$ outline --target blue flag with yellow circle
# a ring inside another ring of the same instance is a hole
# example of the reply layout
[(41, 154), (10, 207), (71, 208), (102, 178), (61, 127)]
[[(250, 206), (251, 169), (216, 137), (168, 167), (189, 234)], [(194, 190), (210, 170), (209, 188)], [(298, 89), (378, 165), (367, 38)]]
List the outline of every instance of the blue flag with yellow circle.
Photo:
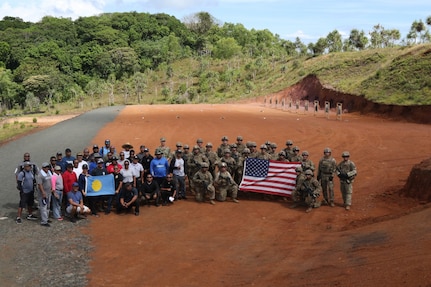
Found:
[(114, 195), (115, 193), (115, 186), (114, 177), (111, 173), (107, 175), (97, 176), (91, 176), (87, 177), (86, 188), (87, 196), (93, 196)]

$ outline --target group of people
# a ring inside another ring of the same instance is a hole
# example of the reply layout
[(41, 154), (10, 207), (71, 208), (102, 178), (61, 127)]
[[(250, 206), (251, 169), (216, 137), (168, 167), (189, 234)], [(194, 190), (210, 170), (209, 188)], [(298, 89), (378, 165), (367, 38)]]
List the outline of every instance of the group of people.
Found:
[[(116, 213), (131, 212), (138, 216), (141, 204), (169, 205), (178, 200), (187, 199), (186, 192), (187, 186), (198, 202), (207, 201), (214, 206), (216, 201), (226, 201), (229, 196), (234, 203), (239, 203), (238, 198), (239, 187), (244, 171), (244, 164), (247, 158), (253, 158), (286, 162), (298, 162), (302, 164), (296, 168), (296, 185), (292, 194), (293, 208), (301, 204), (306, 204), (308, 212), (324, 203), (330, 206), (334, 206), (333, 178), (339, 176), (344, 207), (348, 211), (351, 206), (352, 184), (357, 174), (355, 164), (351, 161), (349, 152), (343, 152), (341, 162), (337, 164), (329, 148), (324, 148), (324, 154), (316, 168), (307, 151), (300, 153), (299, 146), (294, 146), (292, 140), (286, 141), (286, 147), (277, 152), (277, 144), (268, 141), (257, 148), (257, 143), (250, 141), (243, 143), (243, 137), (238, 136), (235, 143), (230, 144), (227, 136), (222, 136), (220, 145), (213, 151), (213, 144), (209, 142), (204, 145), (204, 141), (199, 137), (192, 148), (177, 141), (173, 151), (168, 147), (165, 138), (160, 138), (160, 145), (156, 148), (153, 156), (145, 145), (139, 146), (139, 153), (135, 151), (130, 143), (123, 144), (119, 153), (109, 139), (105, 140), (104, 145), (100, 147), (96, 144), (92, 146), (92, 152), (87, 148), (73, 156), (71, 149), (66, 148), (64, 153), (58, 152), (47, 162), (43, 162), (40, 171), (36, 164), (31, 161), (29, 153), (25, 153), (23, 161), (19, 163), (15, 171), (17, 188), (20, 192), (20, 199), (16, 223), (22, 223), (22, 210), (27, 207), (28, 213), (26, 219), (31, 220), (39, 219), (33, 214), (33, 207), (36, 191), (40, 213), (41, 226), (50, 226), (49, 211), (55, 220), (62, 221), (65, 213), (73, 223), (81, 216), (91, 215), (98, 216), (98, 212), (103, 211), (108, 215), (115, 206)], [(115, 194), (107, 196), (87, 196), (86, 182), (89, 176), (109, 175), (113, 173), (115, 185)], [(323, 200), (319, 199), (323, 193)]]

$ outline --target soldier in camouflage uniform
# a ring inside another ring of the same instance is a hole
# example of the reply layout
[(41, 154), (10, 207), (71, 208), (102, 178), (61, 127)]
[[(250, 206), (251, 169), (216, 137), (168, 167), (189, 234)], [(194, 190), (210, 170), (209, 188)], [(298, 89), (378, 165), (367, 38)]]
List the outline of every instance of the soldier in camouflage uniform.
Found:
[(190, 150), (190, 149), (189, 145), (185, 144), (183, 147), (183, 157), (186, 162), (191, 155)]
[(255, 158), (260, 159), (269, 160), (271, 159), (271, 155), (267, 153), (267, 146), (266, 144), (262, 144), (260, 147), (260, 151), (256, 156)]
[(198, 138), (196, 141), (196, 144), (199, 148), (201, 153), (204, 153), (205, 152), (205, 148), (203, 144), (203, 140), (202, 138)]
[(309, 169), (313, 171), (314, 173), (315, 167), (314, 162), (309, 159), (309, 155), (308, 151), (303, 151), (302, 154), (302, 163), (301, 163), (303, 171), (305, 171)]
[(318, 180), (317, 180), (313, 177), (313, 173), (310, 169), (305, 172), (306, 179), (302, 182), (302, 184), (299, 189), (300, 192), (305, 199), (305, 203), (306, 203), (308, 207), (306, 211), (307, 213), (312, 211), (313, 207), (314, 208), (320, 207), (320, 202), (319, 197), (322, 190), (321, 186)]
[(230, 194), (233, 202), (238, 203), (240, 202), (237, 199), (238, 186), (235, 182), (231, 175), (227, 170), (227, 165), (224, 161), (220, 165), (220, 169), (218, 173), (216, 175), (214, 181), (214, 185), (216, 189), (216, 199), (219, 201), (225, 201), (228, 194)]
[(257, 150), (257, 146), (256, 142), (250, 142), (248, 147), (250, 151), (249, 159), (250, 158), (256, 158), (259, 152)]
[(231, 157), (235, 159), (235, 160), (237, 163), (240, 156), (240, 154), (237, 150), (237, 146), (235, 143), (230, 145)]
[(200, 149), (198, 145), (194, 146), (193, 151), (190, 157), (188, 158), (187, 163), (189, 173), (188, 177), (192, 178), (195, 173), (200, 170), (201, 166), (201, 164), (205, 162), (209, 164), (209, 160), (208, 159), (205, 155), (200, 152)]
[(295, 187), (292, 193), (292, 199), (294, 202), (294, 203), (291, 207), (291, 208), (295, 208), (300, 204), (303, 202), (305, 202), (305, 198), (301, 192), (300, 188), (301, 188), (302, 185), (306, 178), (305, 174), (301, 166), (299, 166), (295, 168), (296, 175), (296, 182)]
[(328, 204), (332, 207), (335, 206), (334, 201), (334, 193), (333, 178), (336, 171), (336, 161), (331, 155), (332, 152), (330, 148), (324, 148), (324, 155), (319, 162), (317, 179), (319, 180), (322, 188), (324, 199), (324, 204)]
[(288, 162), (288, 159), (286, 157), (286, 153), (284, 151), (280, 151), (278, 154), (278, 157), (275, 159), (278, 161), (284, 162)]
[(231, 175), (234, 174), (235, 174), (237, 167), (237, 162), (231, 157), (231, 153), (230, 149), (225, 149), (224, 152), (224, 156), (221, 158), (219, 160), (216, 164), (216, 166), (214, 176), (216, 175), (220, 168), (221, 164), (223, 162), (227, 164), (227, 170)]
[(215, 189), (213, 185), (213, 177), (209, 171), (208, 172), (208, 167), (209, 167), (208, 163), (205, 162), (201, 164), (201, 169), (197, 172), (194, 175), (192, 179), (193, 185), (195, 188), (195, 197), (198, 202), (202, 202), (206, 200), (205, 199), (207, 193), (209, 198), (212, 205), (215, 205), (214, 198), (215, 200)]
[(250, 150), (247, 148), (245, 148), (242, 153), (242, 154), (238, 160), (236, 172), (236, 174), (234, 177), (235, 181), (238, 185), (241, 183), (243, 175), (244, 169), (244, 163), (245, 161), (248, 157), (250, 153)]
[(157, 149), (161, 151), (163, 155), (166, 159), (170, 159), (171, 151), (169, 147), (167, 146), (166, 145), (166, 140), (163, 136), (161, 139), (160, 137), (160, 146), (156, 148), (157, 151)]
[(224, 154), (224, 150), (226, 149), (229, 149), (230, 147), (229, 143), (228, 142), (228, 138), (227, 136), (223, 136), (221, 139), (222, 143), (217, 149), (217, 153), (218, 157), (222, 158)]
[(208, 158), (209, 162), (209, 169), (210, 173), (213, 173), (216, 164), (219, 159), (216, 153), (212, 150), (213, 146), (211, 142), (208, 142), (206, 145), (206, 149), (204, 155)]
[(277, 160), (277, 159), (279, 155), (277, 151), (276, 152), (277, 146), (277, 144), (275, 143), (270, 143), (270, 145), (268, 149), (268, 153), (271, 155), (271, 159), (276, 160)]
[(302, 157), (299, 153), (300, 149), (298, 146), (294, 146), (292, 150), (293, 150), (293, 155), (290, 156), (289, 161), (294, 162), (302, 162)]
[(352, 201), (353, 183), (355, 178), (357, 174), (357, 170), (355, 165), (350, 159), (350, 152), (346, 151), (342, 153), (343, 162), (342, 160), (337, 166), (337, 170), (336, 173), (340, 180), (340, 188), (343, 200), (343, 203), (346, 210), (350, 210)]
[(286, 148), (284, 150), (286, 154), (287, 159), (290, 161), (290, 159), (293, 154), (293, 150), (292, 145), (293, 147), (293, 141), (291, 140), (287, 140), (286, 143)]
[(241, 136), (237, 136), (237, 140), (236, 144), (237, 146), (237, 150), (239, 154), (242, 154), (243, 150), (247, 147), (246, 146), (243, 142), (243, 137)]

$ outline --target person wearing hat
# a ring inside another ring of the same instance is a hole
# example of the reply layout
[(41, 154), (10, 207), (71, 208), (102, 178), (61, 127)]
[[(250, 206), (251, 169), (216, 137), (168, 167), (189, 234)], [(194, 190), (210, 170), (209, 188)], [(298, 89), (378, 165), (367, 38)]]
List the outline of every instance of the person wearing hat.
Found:
[(157, 183), (160, 187), (160, 185), (166, 176), (169, 172), (169, 165), (168, 161), (161, 150), (160, 149), (156, 149), (156, 154), (155, 152), (156, 157), (151, 161), (150, 166), (150, 172), (154, 179)]
[(93, 160), (94, 160), (95, 156), (96, 155), (100, 155), (99, 152), (99, 146), (96, 144), (95, 143), (92, 147), (92, 152), (89, 157), (89, 160), (86, 162), (89, 162)]
[(219, 170), (222, 163), (226, 163), (227, 167), (227, 171), (232, 175), (233, 173), (235, 176), (237, 167), (237, 162), (231, 156), (231, 152), (228, 148), (224, 150), (224, 154), (222, 158), (217, 162), (215, 166), (214, 175), (216, 175)]
[(17, 188), (20, 192), (20, 199), (16, 221), (17, 225), (22, 223), (21, 215), (22, 217), (22, 210), (27, 207), (28, 213), (27, 220), (37, 220), (37, 217), (32, 214), (33, 210), (34, 196), (34, 183), (35, 177), (32, 171), (32, 165), (30, 161), (23, 162), (23, 170), (18, 172), (17, 179)]
[[(305, 181), (306, 177), (302, 167), (298, 165), (295, 169), (296, 177), (294, 190), (292, 192), (291, 197), (294, 203), (289, 207), (293, 209), (305, 202), (305, 198), (301, 192), (300, 188), (301, 188), (303, 182)], [(278, 153), (283, 153), (285, 154), (283, 150)]]
[(229, 149), (230, 147), (229, 143), (228, 142), (228, 138), (227, 136), (223, 136), (221, 139), (222, 143), (220, 145), (217, 149), (217, 154), (219, 158), (223, 157), (225, 149)]
[(51, 167), (48, 162), (44, 162), (36, 180), (38, 192), (39, 206), (40, 215), (41, 223), (40, 221), (41, 226), (49, 227), (50, 225), (48, 221), (50, 206), (52, 193), (54, 190), (51, 179), (52, 175), (50, 168)]
[[(90, 206), (92, 216), (98, 217), (98, 213), (97, 215), (98, 210), (103, 210), (101, 205), (104, 203), (102, 202), (104, 198), (102, 198), (98, 196), (90, 196), (92, 197), (88, 197), (88, 202)], [(91, 172), (91, 176), (99, 176), (106, 175), (109, 173), (108, 172), (104, 165), (104, 160), (100, 157), (97, 161), (97, 165)]]
[(309, 157), (309, 152), (307, 151), (303, 151), (302, 154), (302, 160), (301, 164), (303, 171), (310, 169), (314, 172), (315, 168), (315, 166), (313, 162)]
[(285, 151), (286, 155), (286, 156), (289, 160), (290, 158), (293, 154), (293, 141), (291, 140), (287, 140), (286, 143), (286, 148), (282, 149)]
[(205, 148), (203, 144), (203, 140), (202, 138), (198, 138), (196, 141), (196, 144), (199, 148), (201, 153), (204, 153), (205, 152)]
[(136, 155), (134, 155), (132, 159), (132, 162), (130, 162), (130, 167), (133, 171), (133, 173), (136, 179), (136, 186), (135, 186), (139, 191), (144, 179), (144, 169), (142, 165), (139, 161), (139, 157)]
[(91, 209), (84, 205), (82, 193), (79, 190), (79, 186), (78, 182), (74, 182), (72, 185), (72, 191), (68, 193), (67, 194), (67, 199), (68, 199), (66, 211), (70, 216), (70, 221), (74, 223), (75, 223), (77, 218), (79, 214), (86, 215), (84, 214), (89, 214), (91, 213)]
[(199, 171), (195, 173), (192, 179), (193, 184), (195, 191), (195, 199), (199, 202), (204, 202), (207, 194), (211, 204), (215, 205), (214, 198), (215, 200), (215, 189), (213, 185), (213, 178), (212, 174), (208, 170), (210, 164), (203, 162)]
[(177, 142), (176, 144), (176, 148), (175, 151), (173, 151), (169, 158), (169, 162), (170, 161), (176, 157), (176, 153), (177, 151), (181, 151), (182, 153), (183, 149), (182, 151), (183, 146), (181, 142)]
[(250, 152), (249, 148), (244, 148), (240, 157), (239, 158), (237, 163), (236, 174), (234, 177), (235, 181), (238, 185), (241, 183), (243, 177), (244, 169), (244, 163), (245, 161), (248, 157), (250, 153)]
[(157, 151), (157, 149), (162, 152), (163, 156), (167, 159), (168, 159), (171, 153), (171, 149), (166, 145), (166, 138), (162, 137), (161, 139), (160, 137), (160, 146), (156, 148)]
[(269, 160), (271, 159), (271, 155), (267, 153), (267, 146), (266, 144), (262, 144), (260, 147), (260, 151), (257, 155), (256, 158), (259, 159)]
[(83, 156), (82, 160), (88, 163), (90, 160), (90, 152), (88, 148), (84, 148), (82, 154), (83, 152)]
[(82, 169), (83, 165), (87, 165), (88, 167), (88, 161), (87, 163), (84, 159), (83, 161), (83, 154), (82, 152), (78, 152), (76, 156), (76, 160), (78, 163), (77, 167), (74, 170), (77, 175), (78, 178), (81, 173), (82, 173)]
[[(188, 176), (193, 179), (194, 174), (199, 171), (202, 163), (206, 163), (210, 164), (208, 159), (204, 154), (200, 152), (200, 150), (199, 146), (195, 145), (192, 152), (191, 156), (188, 158), (187, 165)], [(193, 183), (191, 187), (192, 189), (193, 187)]]
[(289, 161), (294, 162), (302, 162), (303, 159), (301, 154), (299, 154), (300, 148), (298, 146), (294, 146), (292, 150), (293, 150), (293, 154), (290, 156)]
[(317, 170), (317, 180), (319, 180), (322, 187), (323, 197), (323, 203), (324, 203), (333, 207), (335, 206), (334, 201), (334, 188), (333, 179), (336, 172), (337, 165), (336, 161), (332, 156), (332, 152), (330, 148), (326, 147), (323, 151), (324, 156), (320, 159)]
[[(122, 163), (121, 165), (118, 161), (118, 158), (115, 156), (113, 156), (111, 160), (111, 164), (110, 165), (106, 167), (108, 173), (110, 174), (114, 172), (114, 167), (118, 167), (120, 171), (123, 168)], [(124, 164), (124, 161), (123, 162)]]
[(169, 170), (170, 173), (173, 174), (173, 178), (176, 184), (176, 193), (174, 197), (177, 199), (187, 199), (186, 194), (186, 189), (185, 180), (186, 176), (187, 164), (183, 157), (183, 151), (181, 150), (177, 150), (175, 154), (175, 157), (171, 160)]
[(133, 146), (128, 142), (122, 145), (123, 150), (122, 153), (124, 153), (125, 158), (128, 159), (130, 156), (130, 150), (133, 149)]
[(204, 154), (208, 159), (209, 161), (209, 172), (212, 173), (214, 172), (215, 166), (217, 162), (219, 159), (216, 152), (213, 151), (213, 145), (210, 141), (206, 144), (206, 148)]
[(306, 177), (299, 188), (299, 191), (303, 199), (304, 197), (304, 201), (307, 207), (306, 211), (307, 213), (311, 212), (313, 208), (317, 208), (320, 207), (321, 203), (319, 199), (322, 189), (320, 184), (318, 180), (316, 180), (313, 176), (313, 171), (309, 170), (308, 170), (304, 172)]
[(63, 161), (65, 166), (66, 164), (66, 167), (68, 163), (74, 164), (73, 163), (73, 161), (76, 159), (74, 158), (76, 157), (72, 156), (72, 152), (70, 148), (66, 148), (65, 151), (65, 153), (62, 159), (62, 163)]
[(353, 183), (355, 178), (357, 175), (357, 170), (354, 162), (350, 160), (350, 154), (348, 151), (344, 151), (341, 156), (343, 160), (337, 165), (337, 175), (340, 180), (340, 190), (342, 195), (343, 201), (343, 205), (346, 210), (350, 210), (352, 202)]
[(62, 161), (63, 155), (61, 151), (58, 151), (56, 154), (56, 165), (60, 166), (61, 167), (61, 171), (62, 173), (66, 170), (66, 166), (65, 162)]
[(257, 145), (256, 142), (251, 141), (251, 143), (250, 141), (248, 147), (250, 151), (249, 158), (256, 158), (258, 154), (259, 153), (257, 149)]
[(140, 148), (139, 153), (135, 154), (138, 156), (139, 160), (140, 163), (145, 155), (145, 147), (146, 149), (145, 145), (140, 145)]
[(52, 194), (52, 209), (53, 217), (59, 221), (62, 221), (63, 219), (61, 212), (61, 208), (63, 197), (63, 179), (61, 173), (61, 168), (58, 164), (54, 168), (54, 172), (51, 178), (52, 182), (53, 191)]
[(77, 182), (77, 176), (75, 172), (73, 170), (73, 165), (72, 163), (68, 163), (66, 166), (66, 171), (62, 173), (63, 181), (63, 195), (65, 200), (66, 198), (66, 194), (72, 190), (72, 184), (75, 182)]
[(228, 194), (230, 194), (233, 202), (238, 203), (240, 202), (237, 199), (238, 186), (231, 175), (227, 170), (227, 164), (224, 162), (222, 162), (219, 167), (219, 171), (216, 175), (214, 181), (215, 190), (216, 198), (219, 201), (225, 201)]
[(159, 184), (155, 181), (153, 176), (151, 173), (146, 175), (146, 177), (142, 186), (142, 195), (144, 200), (146, 201), (147, 205), (150, 205), (150, 201), (153, 200), (155, 201), (155, 206), (159, 207), (160, 193)]
[(278, 156), (275, 160), (282, 162), (289, 162), (287, 158), (286, 157), (286, 152), (285, 154), (284, 150), (280, 150), (282, 151), (278, 152)]
[(142, 164), (144, 171), (144, 180), (146, 176), (146, 175), (150, 173), (150, 167), (151, 161), (152, 161), (154, 157), (150, 154), (150, 152), (148, 148), (144, 148), (143, 150), (144, 154), (140, 162)]
[(243, 150), (247, 147), (246, 146), (243, 142), (243, 137), (241, 136), (237, 136), (237, 142), (236, 140), (237, 150), (240, 155), (241, 155)]

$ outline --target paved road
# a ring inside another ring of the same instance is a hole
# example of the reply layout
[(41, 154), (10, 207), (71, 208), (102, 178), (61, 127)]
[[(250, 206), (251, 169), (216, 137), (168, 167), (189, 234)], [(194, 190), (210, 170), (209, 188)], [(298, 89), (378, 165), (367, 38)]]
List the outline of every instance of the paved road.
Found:
[[(58, 151), (62, 151), (64, 155), (64, 149), (68, 147), (71, 148), (73, 154), (92, 144), (92, 140), (101, 128), (108, 123), (114, 120), (123, 107), (116, 106), (97, 109), (74, 118), (57, 124), (51, 127), (3, 145), (0, 149), (0, 217), (6, 216), (12, 218), (16, 215), (19, 198), (15, 180), (14, 171), (18, 163), (22, 161), (24, 152), (29, 152), (31, 155), (31, 160), (40, 167), (42, 162), (48, 162), (50, 157)], [(96, 143), (100, 145), (104, 143)]]

